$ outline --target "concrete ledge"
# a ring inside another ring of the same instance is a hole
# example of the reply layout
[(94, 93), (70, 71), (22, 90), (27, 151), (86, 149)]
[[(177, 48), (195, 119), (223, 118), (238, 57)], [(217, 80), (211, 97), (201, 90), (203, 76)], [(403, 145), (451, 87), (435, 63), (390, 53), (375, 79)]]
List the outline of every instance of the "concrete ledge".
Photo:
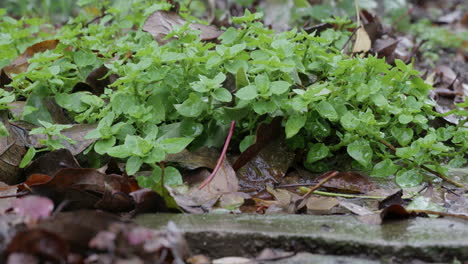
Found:
[(391, 259), (405, 260), (414, 259), (435, 262), (450, 262), (455, 259), (462, 260), (468, 260), (468, 223), (457, 219), (442, 219), (418, 218), (386, 224), (381, 226), (365, 224), (352, 216), (277, 215), (229, 215), (211, 214), (199, 215), (177, 214), (155, 214), (138, 216), (135, 220), (138, 224), (148, 227), (159, 229), (164, 228), (168, 221), (173, 221), (185, 234), (190, 245), (195, 252), (206, 254), (212, 257), (237, 256), (254, 256), (264, 248), (279, 248), (291, 251), (304, 251), (319, 254), (323, 254), (362, 257), (376, 260)]

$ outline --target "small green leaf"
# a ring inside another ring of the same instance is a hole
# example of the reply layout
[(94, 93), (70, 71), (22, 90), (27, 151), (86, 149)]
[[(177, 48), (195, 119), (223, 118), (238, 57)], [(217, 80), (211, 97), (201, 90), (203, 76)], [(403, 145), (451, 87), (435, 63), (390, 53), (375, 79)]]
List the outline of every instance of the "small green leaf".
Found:
[(337, 121), (339, 117), (338, 118), (338, 114), (332, 104), (324, 100), (317, 104), (317, 106), (316, 109), (322, 117), (326, 118), (332, 121)]
[(193, 140), (193, 138), (167, 138), (165, 139), (164, 139), (159, 142), (161, 146), (165, 151), (166, 153), (173, 154), (178, 153), (187, 147)]
[(108, 149), (107, 152), (108, 155), (112, 157), (121, 158), (126, 158), (130, 156), (131, 154), (130, 150), (124, 145), (119, 145)]
[(79, 50), (80, 51), (75, 52), (73, 56), (74, 60), (74, 62), (78, 65), (76, 66), (82, 67), (90, 65), (93, 65), (97, 60), (97, 59), (96, 55), (92, 52)]
[(240, 89), (241, 88), (249, 85), (248, 77), (247, 76), (245, 70), (245, 68), (240, 68), (237, 70), (236, 77), (236, 89)]
[(238, 91), (237, 91), (235, 95), (240, 99), (243, 100), (250, 100), (254, 99), (258, 96), (257, 89), (255, 85), (249, 85), (242, 88)]
[(0, 121), (0, 138), (3, 137), (9, 136), (9, 133), (3, 122)]
[(305, 125), (307, 118), (305, 115), (297, 114), (299, 113), (295, 113), (289, 117), (286, 123), (285, 132), (286, 130), (286, 138), (290, 138), (297, 134), (300, 130)]
[(143, 161), (148, 164), (152, 164), (163, 161), (166, 157), (166, 153), (165, 152), (162, 148), (158, 146), (154, 146), (150, 153), (145, 157)]
[(36, 153), (36, 152), (35, 148), (30, 147), (28, 150), (21, 161), (19, 166), (20, 168), (24, 168), (31, 162), (34, 157)]
[(389, 159), (385, 159), (380, 162), (374, 165), (371, 175), (373, 177), (387, 177), (393, 174), (398, 170), (398, 166), (394, 165), (394, 163)]
[(398, 119), (401, 124), (406, 124), (410, 123), (413, 119), (413, 116), (411, 115), (401, 114), (403, 115), (399, 115)]
[(132, 156), (127, 160), (126, 167), (126, 171), (128, 175), (132, 175), (136, 173), (140, 168), (143, 163), (142, 159), (140, 157), (136, 156)]
[(108, 139), (102, 139), (96, 142), (94, 146), (94, 150), (97, 151), (95, 152), (102, 155), (106, 153), (108, 149), (109, 149), (114, 146), (116, 142), (116, 138), (114, 137), (112, 137)]
[(411, 169), (413, 170), (402, 170), (398, 172), (396, 178), (396, 182), (400, 187), (404, 188), (408, 188), (413, 187), (419, 185), (422, 181), (423, 178), (421, 173), (417, 170), (415, 169)]
[(212, 92), (212, 96), (217, 100), (223, 102), (229, 102), (232, 100), (232, 96), (230, 92), (227, 89), (223, 88), (218, 88)]
[(347, 153), (360, 164), (365, 167), (369, 167), (372, 161), (373, 152), (368, 141), (363, 139), (359, 139), (351, 143), (347, 146)]
[(352, 131), (359, 127), (360, 123), (360, 121), (352, 112), (348, 111), (340, 118), (340, 123), (343, 127), (344, 128), (349, 131)]
[(417, 155), (420, 150), (420, 149), (419, 145), (415, 144), (413, 144), (409, 147), (407, 147), (397, 148), (395, 153), (398, 157), (408, 159)]
[(321, 143), (315, 143), (317, 144), (313, 144), (309, 150), (307, 156), (307, 162), (309, 163), (313, 163), (327, 157), (330, 153), (330, 151), (328, 147), (325, 144)]
[(186, 100), (181, 104), (175, 105), (176, 110), (183, 116), (188, 117), (197, 117), (202, 114), (205, 109), (206, 109), (206, 105), (200, 97), (193, 93), (192, 92), (187, 100)]
[(182, 176), (178, 170), (176, 168), (172, 167), (169, 166), (164, 169), (164, 185), (170, 185), (168, 186), (174, 185), (178, 185), (183, 184), (183, 181)]
[(255, 140), (255, 136), (253, 135), (249, 135), (245, 137), (244, 138), (240, 143), (239, 146), (240, 152), (244, 152), (247, 148), (254, 144)]
[(290, 86), (291, 86), (288, 82), (284, 81), (275, 81), (271, 83), (271, 88), (270, 88), (272, 93), (275, 94), (282, 94), (288, 91)]
[(405, 146), (410, 143), (413, 137), (413, 130), (410, 128), (400, 128), (395, 126), (393, 127), (392, 127), (390, 131), (393, 137), (395, 137), (400, 145), (403, 146)]

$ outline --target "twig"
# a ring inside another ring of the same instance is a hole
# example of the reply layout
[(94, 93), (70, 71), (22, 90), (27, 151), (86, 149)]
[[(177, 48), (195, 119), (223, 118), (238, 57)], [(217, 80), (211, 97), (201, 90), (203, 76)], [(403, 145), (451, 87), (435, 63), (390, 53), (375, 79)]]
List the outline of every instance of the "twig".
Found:
[(463, 184), (455, 181), (444, 175), (443, 174), (433, 170), (424, 165), (420, 165), (420, 169), (421, 168), (429, 172), (446, 181), (458, 187), (462, 188), (466, 188), (467, 187)]
[(447, 216), (459, 218), (464, 220), (468, 220), (468, 216), (467, 215), (459, 214), (455, 214), (443, 212), (429, 210), (411, 209), (405, 209), (410, 213), (412, 212), (417, 213), (422, 213), (435, 215), (442, 216)]
[[(447, 182), (451, 183), (451, 184), (461, 188), (465, 188), (467, 187), (463, 184), (455, 181), (444, 175), (443, 174), (433, 170), (428, 167), (424, 165), (419, 165), (419, 167), (426, 171), (431, 173)], [(378, 139), (379, 142), (383, 144), (388, 148), (393, 151), (396, 151), (396, 147), (391, 144), (383, 139)]]
[(324, 178), (326, 179), (324, 179), (311, 188), (310, 189), (307, 193), (302, 196), (301, 199), (307, 199), (313, 192), (319, 188), (328, 181), (332, 178), (338, 175), (339, 174), (338, 171), (332, 171), (327, 173), (325, 173), (329, 175)]
[(324, 179), (314, 186), (305, 194), (302, 197), (290, 204), (288, 210), (291, 214), (302, 208), (305, 206), (307, 199), (311, 194), (329, 180), (339, 174), (338, 171), (333, 171), (323, 174), (327, 175)]
[[(314, 194), (325, 196), (335, 197), (352, 198), (374, 199), (383, 199), (387, 197), (379, 196), (369, 196), (365, 195), (349, 194), (337, 193), (321, 191), (315, 190), (317, 191), (313, 191), (313, 195)], [(301, 191), (308, 192), (310, 189), (306, 187), (303, 187), (299, 188), (300, 193)]]
[(211, 182), (214, 177), (221, 166), (222, 163), (225, 157), (227, 150), (228, 147), (233, 134), (236, 122), (232, 120), (229, 132), (227, 137), (221, 154), (214, 169), (211, 174), (198, 188), (198, 189), (202, 189), (203, 188)]

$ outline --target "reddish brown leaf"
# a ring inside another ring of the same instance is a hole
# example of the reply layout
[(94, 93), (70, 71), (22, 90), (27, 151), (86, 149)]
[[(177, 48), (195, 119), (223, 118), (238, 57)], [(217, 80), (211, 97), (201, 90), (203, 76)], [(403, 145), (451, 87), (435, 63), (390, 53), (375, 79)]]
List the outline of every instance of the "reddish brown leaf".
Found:
[(66, 263), (68, 252), (69, 254), (69, 246), (60, 236), (55, 233), (41, 229), (32, 229), (17, 233), (7, 247), (5, 254), (7, 256), (13, 253), (23, 253), (38, 257), (44, 261), (51, 261), (57, 263)]
[[(78, 163), (70, 151), (66, 149), (62, 149), (53, 151), (47, 153), (34, 160), (30, 165), (26, 167), (23, 174), (27, 177), (28, 181), (30, 175), (35, 174), (55, 175), (59, 170), (66, 168), (78, 168), (80, 167)], [(39, 176), (34, 176), (36, 177), (30, 179), (32, 181), (37, 182)], [(30, 186), (28, 182), (25, 182)]]
[(403, 192), (404, 191), (400, 190), (395, 193), (389, 196), (383, 200), (379, 202), (378, 207), (378, 209), (381, 209), (386, 208), (392, 205), (400, 205), (405, 206), (409, 203), (402, 199)]
[(35, 44), (27, 48), (25, 52), (22, 54), (9, 65), (3, 68), (3, 70), (7, 76), (11, 78), (11, 74), (17, 74), (26, 71), (29, 65), (28, 61), (34, 54), (46, 51), (47, 50), (51, 50), (55, 49), (59, 42), (59, 40), (46, 40)]
[[(366, 177), (356, 172), (339, 172), (339, 174), (331, 179), (325, 183), (322, 187), (338, 190), (351, 193), (366, 193), (375, 189), (375, 184)], [(323, 175), (316, 179), (320, 181), (327, 175)]]
[(33, 192), (49, 197), (58, 203), (64, 200), (74, 201), (74, 208), (97, 208), (109, 211), (128, 211), (133, 209), (134, 205), (133, 198), (128, 194), (134, 191), (136, 185), (134, 179), (114, 174), (107, 175), (102, 173), (95, 169), (89, 169), (72, 168), (68, 169), (62, 169), (55, 174), (52, 180), (32, 187)]

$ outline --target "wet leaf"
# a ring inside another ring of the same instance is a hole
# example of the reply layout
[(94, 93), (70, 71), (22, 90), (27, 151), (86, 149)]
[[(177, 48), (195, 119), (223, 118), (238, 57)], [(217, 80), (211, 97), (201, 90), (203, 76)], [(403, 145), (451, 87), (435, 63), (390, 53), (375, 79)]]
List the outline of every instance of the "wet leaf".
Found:
[(278, 138), (282, 135), (281, 120), (280, 118), (275, 118), (272, 122), (268, 124), (264, 123), (260, 124), (257, 129), (256, 132), (254, 143), (245, 150), (236, 160), (233, 165), (234, 170), (238, 171), (237, 170), (243, 166), (250, 160), (254, 157), (267, 145), (274, 140)]
[[(353, 193), (366, 193), (371, 191), (376, 188), (375, 184), (368, 178), (359, 173), (355, 172), (339, 172), (338, 175), (332, 178), (322, 185), (323, 187)], [(323, 175), (319, 177), (318, 176), (317, 181), (319, 182), (324, 179), (328, 175)]]
[(239, 179), (239, 183), (242, 188), (261, 190), (265, 188), (265, 185), (279, 183), (286, 173), (293, 161), (295, 156), (294, 152), (290, 151), (287, 146), (285, 141), (282, 139), (276, 139), (260, 150), (256, 156), (255, 156), (241, 168), (236, 171)]

